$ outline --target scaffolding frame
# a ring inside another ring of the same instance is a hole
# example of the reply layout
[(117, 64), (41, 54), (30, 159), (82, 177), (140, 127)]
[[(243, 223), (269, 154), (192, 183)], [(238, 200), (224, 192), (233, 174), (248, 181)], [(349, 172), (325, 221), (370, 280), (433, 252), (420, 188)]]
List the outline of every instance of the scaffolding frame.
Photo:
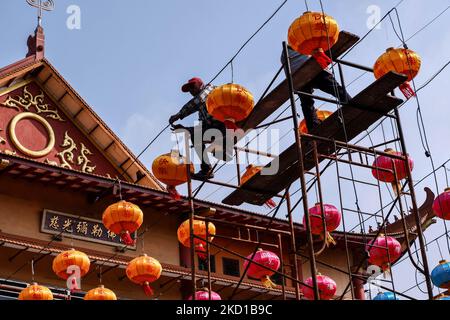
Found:
[[(356, 268), (352, 268), (348, 252), (348, 244), (347, 233), (344, 226), (344, 238), (347, 262), (347, 271), (315, 259), (325, 250), (326, 221), (322, 213), (322, 221), (324, 232), (324, 239), (319, 250), (315, 252), (308, 203), (308, 192), (316, 183), (319, 195), (321, 209), (324, 213), (321, 176), (333, 161), (336, 165), (343, 220), (347, 209), (342, 206), (342, 192), (339, 181), (344, 178), (353, 182), (377, 187), (381, 198), (380, 181), (377, 184), (340, 176), (338, 163), (389, 172), (397, 177), (394, 165), (394, 171), (370, 166), (368, 162), (364, 163), (363, 159), (368, 159), (368, 155), (375, 156), (384, 155), (392, 160), (399, 160), (405, 163), (407, 176), (406, 182), (400, 190), (396, 189), (396, 197), (387, 215), (375, 216), (382, 218), (382, 222), (375, 236), (363, 233), (365, 247), (369, 244), (366, 238), (371, 238), (375, 239), (386, 230), (388, 219), (398, 202), (403, 221), (403, 234), (406, 239), (408, 255), (414, 267), (425, 276), (429, 300), (433, 299), (432, 287), (422, 227), (416, 199), (411, 170), (408, 159), (405, 139), (398, 110), (398, 106), (394, 108), (393, 114), (383, 113), (382, 116), (390, 118), (395, 121), (398, 137), (370, 147), (369, 148), (315, 135), (300, 133), (299, 128), (295, 98), (295, 94), (302, 95), (307, 95), (315, 99), (335, 104), (339, 107), (342, 103), (338, 100), (329, 99), (295, 90), (293, 82), (287, 43), (283, 42), (284, 63), (289, 89), (289, 98), (291, 106), (291, 115), (257, 127), (265, 127), (291, 119), (295, 136), (295, 145), (298, 159), (296, 164), (299, 175), (301, 198), (296, 205), (292, 206), (289, 192), (290, 186), (285, 189), (285, 195), (273, 194), (281, 199), (269, 224), (264, 228), (247, 224), (243, 225), (233, 222), (225, 223), (239, 228), (243, 227), (258, 232), (262, 231), (275, 234), (277, 241), (273, 245), (281, 254), (281, 271), (271, 269), (251, 260), (262, 242), (249, 239), (244, 240), (239, 233), (239, 237), (229, 237), (230, 240), (256, 244), (255, 249), (250, 259), (234, 251), (210, 241), (207, 227), (205, 239), (194, 234), (193, 223), (195, 219), (203, 220), (207, 224), (215, 219), (197, 215), (194, 209), (194, 198), (206, 183), (218, 185), (229, 188), (242, 189), (240, 178), (239, 151), (250, 153), (256, 152), (247, 148), (234, 148), (236, 154), (237, 186), (216, 181), (203, 181), (194, 196), (192, 185), (189, 154), (190, 149), (188, 139), (185, 139), (187, 157), (186, 168), (188, 179), (188, 199), (190, 207), (189, 216), (192, 296), (194, 300), (197, 287), (194, 240), (198, 239), (206, 244), (208, 284), (208, 288), (211, 292), (211, 285), (210, 250), (212, 246), (282, 276), (282, 297), (286, 300), (285, 287), (286, 279), (291, 280), (294, 286), (297, 300), (301, 299), (300, 286), (310, 287), (313, 291), (315, 300), (321, 300), (316, 276), (318, 263), (340, 272), (348, 275), (349, 282), (339, 299), (343, 299), (349, 289), (353, 300), (355, 296), (353, 283), (355, 279), (365, 282), (367, 277), (359, 273), (367, 259), (368, 250)], [(412, 257), (409, 239), (410, 232), (404, 218), (403, 203), (405, 196), (409, 196), (415, 221), (415, 235), (419, 241), (423, 268), (419, 267)], [(302, 202), (305, 221), (308, 254), (303, 254), (297, 249), (296, 235), (292, 213), (300, 202)], [(289, 231), (277, 230), (270, 227), (276, 214), (284, 200), (286, 200)], [(304, 170), (303, 163), (304, 155), (303, 144), (306, 140), (313, 144), (313, 152), (315, 174)], [(299, 267), (297, 262), (302, 259), (308, 259), (313, 285), (309, 286), (299, 279)], [(367, 72), (374, 72), (371, 68), (339, 59), (335, 59), (339, 72), (342, 87), (345, 89), (345, 81), (342, 65), (363, 70)], [(401, 148), (401, 156), (376, 150), (377, 148), (391, 143), (399, 143)], [(326, 142), (333, 146), (334, 150), (333, 154), (322, 154), (318, 151), (317, 142)], [(283, 252), (288, 252), (291, 258), (291, 275), (284, 272)], [(414, 298), (395, 290), (393, 279), (391, 288), (379, 285), (382, 289), (390, 291), (397, 295), (414, 300)], [(234, 297), (248, 270), (249, 263), (229, 299)], [(290, 247), (285, 251), (282, 244), (282, 235), (289, 237)], [(306, 175), (311, 173), (315, 178), (315, 182), (307, 188)], [(322, 159), (328, 159), (329, 163), (324, 169), (320, 170), (320, 164)], [(280, 74), (279, 70), (265, 91), (264, 96)], [(351, 154), (359, 154), (360, 162), (354, 160)], [(272, 156), (272, 154), (256, 151), (257, 154)], [(342, 159), (342, 155), (348, 155), (348, 160)], [(378, 112), (369, 108), (364, 110), (371, 112)], [(338, 154), (342, 149), (347, 150), (342, 154)], [(407, 184), (409, 192), (404, 191)], [(225, 235), (216, 237), (227, 238)], [(390, 94), (395, 97), (393, 90)], [(223, 221), (216, 221), (223, 224)], [(389, 266), (391, 261), (389, 256)]]

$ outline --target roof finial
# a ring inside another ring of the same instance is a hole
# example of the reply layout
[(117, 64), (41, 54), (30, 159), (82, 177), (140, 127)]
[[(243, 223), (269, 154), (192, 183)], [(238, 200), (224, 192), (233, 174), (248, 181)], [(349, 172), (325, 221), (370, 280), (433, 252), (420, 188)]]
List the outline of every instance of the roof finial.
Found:
[(52, 0), (48, 0), (42, 1), (44, 0), (26, 0), (29, 5), (38, 9), (38, 26), (41, 27), (42, 25), (42, 16), (43, 10), (47, 11), (51, 11), (54, 10), (55, 6), (54, 1)]

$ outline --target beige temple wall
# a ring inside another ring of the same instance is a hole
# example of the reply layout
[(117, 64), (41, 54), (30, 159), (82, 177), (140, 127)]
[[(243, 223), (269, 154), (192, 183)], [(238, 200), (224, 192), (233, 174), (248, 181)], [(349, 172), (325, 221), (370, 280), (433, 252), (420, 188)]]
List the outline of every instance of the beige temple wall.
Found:
[[(66, 191), (62, 188), (27, 182), (25, 179), (14, 179), (3, 177), (0, 184), (0, 201), (2, 205), (0, 211), (0, 230), (5, 233), (46, 241), (51, 240), (51, 235), (40, 232), (43, 210), (48, 209), (77, 216), (100, 220), (104, 209), (114, 201), (110, 198), (101, 200), (94, 204), (89, 203), (85, 194)], [(169, 216), (149, 208), (143, 208), (144, 214), (144, 222), (138, 233), (142, 232), (148, 226), (148, 231), (144, 234), (145, 244), (144, 248), (146, 253), (164, 263), (179, 265), (179, 253), (176, 232), (178, 225), (177, 217)], [(116, 253), (115, 247), (97, 243), (64, 237), (63, 241), (58, 243), (70, 246), (73, 241), (73, 246), (80, 249), (85, 248), (101, 252), (107, 255)], [(121, 255), (136, 257), (142, 253), (142, 237), (138, 242), (136, 251), (128, 250)]]
[[(113, 202), (110, 198), (101, 200), (93, 204), (89, 203), (84, 193), (70, 192), (58, 187), (29, 182), (22, 178), (14, 179), (2, 175), (0, 185), (0, 230), (4, 233), (48, 242), (52, 239), (52, 235), (40, 232), (43, 210), (47, 209), (92, 219), (101, 220), (101, 216), (104, 209)], [(149, 208), (144, 208), (144, 223), (138, 233), (143, 231), (148, 225), (148, 231), (144, 234), (145, 242), (145, 252), (163, 263), (179, 265), (179, 248), (176, 233), (179, 224), (177, 217), (167, 215)], [(119, 281), (125, 274), (125, 268), (117, 268), (108, 272), (103, 279), (104, 285), (115, 291), (118, 296), (134, 299), (146, 299), (140, 287), (132, 283), (126, 278)], [(29, 262), (33, 256), (31, 253), (24, 253), (20, 255), (11, 262), (7, 259), (17, 253), (17, 249), (1, 247), (0, 252), (0, 278), (6, 278), (25, 263)], [(51, 268), (54, 256), (50, 256), (41, 260), (37, 266), (36, 279), (44, 284), (65, 288), (65, 281), (57, 278)], [(87, 249), (97, 251), (110, 258), (117, 253), (115, 247), (107, 245), (64, 237), (62, 242), (54, 243), (70, 246), (80, 250)], [(83, 291), (91, 289), (98, 285), (98, 278), (92, 265), (89, 277), (82, 280), (82, 287)], [(31, 271), (28, 265), (10, 279), (31, 283)], [(142, 254), (142, 240), (138, 240), (137, 250), (128, 250), (117, 255), (133, 258)], [(167, 292), (161, 299), (177, 299), (181, 297), (176, 287)], [(169, 280), (169, 278), (162, 277), (154, 286), (156, 292), (158, 292), (160, 282)]]
[[(43, 210), (48, 209), (77, 216), (81, 215), (88, 218), (100, 220), (103, 210), (114, 201), (110, 197), (100, 200), (94, 204), (89, 203), (85, 193), (70, 192), (58, 187), (37, 183), (32, 183), (22, 178), (13, 179), (5, 175), (1, 177), (0, 188), (0, 230), (4, 233), (35, 239), (47, 242), (52, 239), (52, 235), (41, 233), (40, 229)], [(145, 240), (145, 252), (163, 263), (180, 266), (180, 252), (176, 232), (179, 225), (185, 219), (178, 214), (170, 215), (148, 208), (143, 208), (144, 214), (144, 223), (139, 232), (148, 229), (144, 236)], [(126, 274), (124, 269), (118, 268), (108, 272), (103, 282), (115, 290), (119, 296), (138, 299), (145, 298), (139, 287), (131, 283), (127, 280), (117, 281)], [(97, 251), (109, 257), (117, 253), (114, 247), (65, 237), (62, 242), (57, 242), (68, 246), (72, 246), (79, 250), (87, 249)], [(0, 261), (0, 277), (6, 277), (18, 267), (17, 261), (27, 262), (32, 258), (24, 253), (12, 262), (8, 262), (8, 257), (12, 256), (17, 250), (1, 248)], [(64, 281), (57, 279), (50, 268), (53, 257), (48, 256), (40, 262), (39, 268), (43, 268), (38, 275), (37, 280), (56, 286), (64, 286)], [(325, 251), (318, 259), (346, 270), (346, 260), (345, 251), (331, 248)], [(214, 242), (240, 254), (246, 256), (253, 252), (255, 244), (247, 243), (216, 238)], [(216, 253), (216, 272), (219, 276), (223, 273), (222, 258), (226, 257), (239, 260), (241, 275), (243, 271), (243, 260), (211, 245), (211, 253)], [(338, 294), (346, 286), (348, 279), (346, 275), (319, 265), (319, 271), (332, 277), (338, 285)], [(178, 299), (182, 297), (176, 285), (160, 299)], [(24, 269), (15, 276), (15, 280), (30, 282), (30, 270)], [(131, 250), (118, 254), (134, 258), (142, 253), (141, 239), (138, 243), (137, 251)], [(99, 283), (94, 271), (89, 278), (84, 280), (86, 286), (90, 289)], [(217, 232), (226, 235), (236, 235), (234, 230), (222, 225), (217, 225)], [(285, 263), (289, 264), (290, 260), (288, 255), (289, 239), (285, 238), (283, 242)], [(305, 262), (302, 269), (304, 279), (309, 276), (309, 264)], [(265, 242), (277, 243), (275, 236), (264, 238)], [(155, 287), (157, 292), (159, 284), (170, 279), (166, 278), (157, 283)], [(285, 273), (290, 274), (291, 266), (285, 266)], [(276, 248), (262, 247), (279, 254)], [(287, 280), (287, 286), (292, 286), (292, 282)], [(12, 250), (5, 254), (3, 250)]]

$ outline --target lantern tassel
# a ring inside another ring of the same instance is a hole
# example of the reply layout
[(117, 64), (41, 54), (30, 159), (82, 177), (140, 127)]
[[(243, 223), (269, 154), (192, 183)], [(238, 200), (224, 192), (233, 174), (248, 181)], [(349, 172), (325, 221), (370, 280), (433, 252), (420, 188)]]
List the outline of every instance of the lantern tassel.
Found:
[(272, 199), (268, 200), (265, 203), (266, 206), (270, 209), (272, 209), (276, 207), (277, 206), (276, 202)]
[(200, 243), (195, 245), (195, 250), (197, 254), (197, 255), (202, 261), (206, 261), (207, 259), (206, 249), (204, 247), (202, 243)]
[(135, 244), (135, 240), (133, 239), (128, 231), (121, 233), (120, 237), (121, 237), (122, 240), (126, 245), (131, 246)]
[(167, 190), (170, 196), (173, 200), (181, 200), (181, 196), (178, 192), (174, 186), (167, 186)]
[(143, 288), (146, 296), (151, 297), (154, 295), (154, 292), (152, 288), (151, 287), (149, 282), (145, 282), (143, 285)]
[(235, 124), (234, 120), (230, 119), (226, 119), (224, 122), (224, 124), (226, 128), (234, 131), (238, 129), (238, 126)]
[(327, 232), (326, 237), (326, 242), (327, 248), (330, 244), (335, 245), (337, 244), (333, 237), (332, 237), (331, 233)]
[(264, 276), (261, 280), (261, 281), (265, 287), (269, 289), (272, 288), (276, 288), (277, 285), (272, 281), (268, 275)]
[(382, 266), (383, 273), (383, 276), (385, 279), (389, 277), (390, 275), (390, 264), (388, 263)]
[(313, 58), (316, 60), (322, 69), (326, 69), (332, 62), (332, 60), (327, 56), (323, 50), (324, 49), (319, 48), (312, 53)]
[(409, 82), (406, 82), (399, 86), (400, 91), (402, 92), (406, 99), (410, 99), (410, 98), (415, 96), (415, 93), (413, 89), (410, 85)]

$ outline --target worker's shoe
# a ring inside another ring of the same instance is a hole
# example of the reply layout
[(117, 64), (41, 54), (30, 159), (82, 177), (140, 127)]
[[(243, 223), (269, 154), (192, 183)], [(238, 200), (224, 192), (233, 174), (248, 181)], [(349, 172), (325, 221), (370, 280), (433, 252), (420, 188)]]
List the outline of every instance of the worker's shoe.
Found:
[(209, 180), (213, 178), (214, 178), (214, 173), (212, 172), (212, 168), (208, 170), (201, 170), (197, 173), (191, 175), (192, 179), (196, 180), (200, 180), (204, 181), (205, 180)]

